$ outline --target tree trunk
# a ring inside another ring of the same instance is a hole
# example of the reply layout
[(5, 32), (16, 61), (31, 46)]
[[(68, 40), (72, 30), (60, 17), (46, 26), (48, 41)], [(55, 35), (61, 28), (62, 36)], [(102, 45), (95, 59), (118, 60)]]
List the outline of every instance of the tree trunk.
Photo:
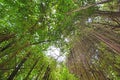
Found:
[(51, 68), (50, 70), (49, 64), (44, 75), (42, 79), (43, 80), (48, 80), (49, 79)]
[(120, 45), (110, 40), (106, 37), (102, 35), (97, 33), (98, 32), (93, 33), (93, 35), (101, 41), (103, 41), (108, 47), (114, 51), (118, 52), (119, 54), (120, 52)]
[(69, 14), (80, 11), (80, 10), (84, 10), (97, 5), (107, 3), (113, 0), (102, 0), (104, 1), (93, 3), (95, 4), (91, 4), (87, 6), (83, 7), (81, 7), (72, 11), (66, 13)]
[(22, 66), (30, 55), (30, 53), (28, 53), (22, 60), (16, 67), (10, 75), (7, 80), (13, 80), (15, 76)]
[(38, 80), (39, 76), (40, 76), (41, 72), (43, 69), (45, 65), (43, 63), (39, 70), (38, 72), (39, 72), (35, 80)]
[(0, 43), (6, 40), (10, 40), (9, 39), (14, 37), (16, 35), (12, 34), (3, 34), (5, 35), (0, 35)]
[(107, 11), (103, 11), (97, 10), (99, 11), (95, 11), (95, 15), (103, 16), (112, 17), (110, 16), (115, 17), (120, 17), (120, 12)]
[(3, 47), (0, 51), (2, 52), (7, 49), (13, 45), (14, 41), (9, 42), (5, 47)]
[(29, 76), (33, 70), (35, 66), (36, 66), (39, 61), (40, 57), (35, 61), (35, 62), (30, 70), (27, 75), (24, 79), (24, 80), (28, 80)]
[(120, 13), (120, 0), (118, 0), (118, 10)]
[[(11, 59), (13, 59), (13, 57), (14, 57), (22, 50), (28, 46), (30, 45), (27, 43), (25, 44), (12, 54), (9, 58), (10, 59), (8, 59), (4, 62), (1, 64), (0, 63), (0, 68), (4, 68), (5, 65), (8, 64)], [(2, 57), (1, 55), (0, 57)]]

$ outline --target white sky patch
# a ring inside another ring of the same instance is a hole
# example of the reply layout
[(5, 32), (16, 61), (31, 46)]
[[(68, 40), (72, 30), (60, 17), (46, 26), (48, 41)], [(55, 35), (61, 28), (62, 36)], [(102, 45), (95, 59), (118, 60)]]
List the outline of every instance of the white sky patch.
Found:
[(91, 23), (92, 22), (92, 18), (88, 18), (86, 22), (86, 24)]
[(52, 14), (55, 14), (56, 12), (55, 6), (54, 5), (51, 9)]
[(59, 62), (61, 62), (65, 61), (66, 57), (66, 56), (61, 53), (60, 49), (54, 46), (50, 46), (46, 52), (46, 55), (51, 57), (55, 59)]
[(65, 38), (65, 42), (69, 42), (69, 39), (67, 38)]
[(55, 8), (54, 10), (53, 8), (52, 13), (55, 14), (56, 12)]
[(88, 23), (92, 22), (92, 19), (90, 18), (89, 17), (87, 22), (90, 22)]

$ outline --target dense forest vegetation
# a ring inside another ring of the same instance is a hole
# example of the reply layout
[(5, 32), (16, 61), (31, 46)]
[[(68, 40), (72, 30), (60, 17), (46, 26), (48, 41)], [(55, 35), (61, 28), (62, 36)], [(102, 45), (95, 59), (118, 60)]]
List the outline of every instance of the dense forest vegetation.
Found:
[(120, 80), (120, 0), (0, 0), (0, 80)]

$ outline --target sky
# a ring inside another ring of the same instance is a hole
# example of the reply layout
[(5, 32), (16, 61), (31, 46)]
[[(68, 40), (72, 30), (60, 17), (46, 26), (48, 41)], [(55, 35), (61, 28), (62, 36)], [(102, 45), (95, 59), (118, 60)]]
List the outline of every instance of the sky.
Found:
[(46, 52), (46, 55), (55, 59), (59, 62), (61, 62), (65, 61), (66, 57), (60, 50), (61, 49), (54, 46), (50, 46)]

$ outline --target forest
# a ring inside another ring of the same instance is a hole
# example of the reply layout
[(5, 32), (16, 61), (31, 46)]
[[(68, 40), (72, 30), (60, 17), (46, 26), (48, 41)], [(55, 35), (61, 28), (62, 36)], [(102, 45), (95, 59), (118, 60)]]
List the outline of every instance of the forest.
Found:
[(120, 0), (0, 0), (0, 80), (120, 80)]

